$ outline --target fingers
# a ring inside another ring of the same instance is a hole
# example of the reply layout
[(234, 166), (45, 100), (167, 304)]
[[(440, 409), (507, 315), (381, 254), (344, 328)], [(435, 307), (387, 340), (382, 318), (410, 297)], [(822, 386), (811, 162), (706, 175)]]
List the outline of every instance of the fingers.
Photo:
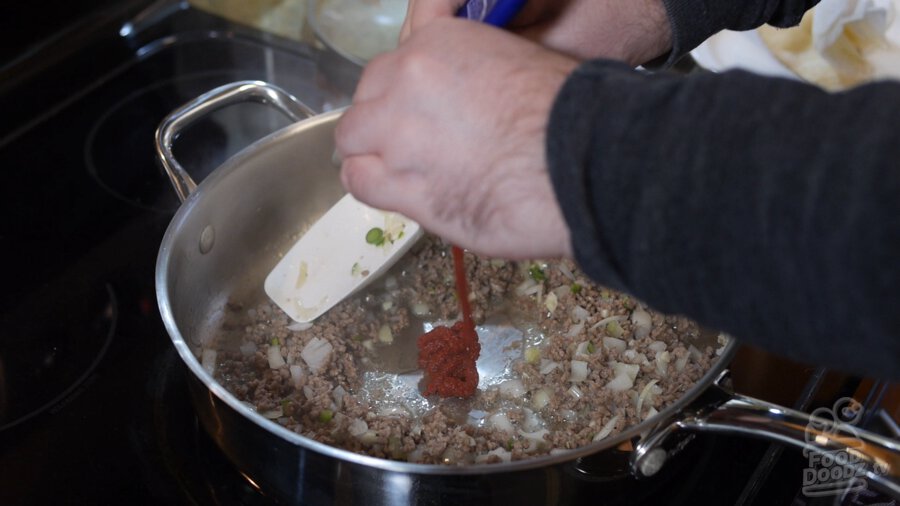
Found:
[(335, 134), (337, 149), (342, 158), (341, 178), (345, 188), (359, 200), (373, 207), (406, 213), (416, 201), (412, 195), (423, 195), (419, 176), (413, 171), (390, 165), (384, 151), (389, 136), (395, 135), (391, 122), (391, 114), (382, 104), (369, 101), (355, 104), (348, 109), (339, 121)]
[(382, 119), (386, 116), (381, 106), (370, 101), (353, 104), (341, 117), (335, 131), (336, 148), (342, 159), (346, 160), (351, 157), (363, 155), (380, 155), (384, 144), (384, 137), (390, 129), (390, 124), (385, 125)]
[(364, 68), (353, 96), (353, 103), (356, 103), (375, 99), (384, 95), (392, 84), (394, 72), (396, 66), (399, 58), (397, 50), (381, 54), (372, 59)]
[(370, 206), (380, 209), (399, 212), (414, 220), (421, 219), (418, 215), (422, 209), (421, 202), (426, 190), (421, 174), (413, 171), (393, 171), (386, 166), (382, 158), (376, 155), (360, 155), (343, 159), (341, 171), (341, 180), (347, 190), (358, 200)]
[(404, 40), (414, 31), (435, 18), (453, 16), (465, 2), (465, 0), (410, 0), (406, 18), (401, 29), (400, 37), (400, 41)]

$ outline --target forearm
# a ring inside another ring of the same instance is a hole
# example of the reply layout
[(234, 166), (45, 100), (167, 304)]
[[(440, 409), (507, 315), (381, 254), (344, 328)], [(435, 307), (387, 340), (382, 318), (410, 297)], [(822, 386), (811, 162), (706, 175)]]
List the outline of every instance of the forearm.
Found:
[(574, 254), (587, 273), (603, 284), (631, 292), (661, 310), (683, 314), (794, 358), (896, 378), (900, 373), (900, 221), (900, 172), (895, 169), (900, 150), (892, 113), (900, 108), (900, 84), (875, 84), (840, 95), (829, 95), (803, 84), (736, 73), (683, 77), (641, 75), (615, 63), (595, 62), (582, 66), (567, 82), (555, 105), (549, 128), (548, 155), (554, 186), (571, 230)]

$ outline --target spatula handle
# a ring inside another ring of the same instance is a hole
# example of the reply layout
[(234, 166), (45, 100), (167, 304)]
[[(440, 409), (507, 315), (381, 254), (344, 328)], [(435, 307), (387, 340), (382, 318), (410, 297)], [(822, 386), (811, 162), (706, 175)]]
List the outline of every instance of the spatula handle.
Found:
[(480, 21), (494, 26), (503, 27), (512, 20), (525, 4), (527, 0), (470, 0), (457, 12), (457, 16)]

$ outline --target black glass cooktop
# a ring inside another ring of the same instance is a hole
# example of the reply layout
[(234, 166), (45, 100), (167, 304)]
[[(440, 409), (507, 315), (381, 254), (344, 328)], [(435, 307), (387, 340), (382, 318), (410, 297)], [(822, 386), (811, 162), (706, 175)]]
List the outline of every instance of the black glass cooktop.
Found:
[[(22, 65), (17, 78), (3, 81), (1, 101), (6, 112), (0, 120), (0, 166), (3, 172), (0, 198), (3, 220), (0, 242), (5, 266), (0, 307), (0, 504), (220, 503), (219, 496), (260, 495), (232, 468), (233, 481), (223, 478), (211, 487), (207, 475), (226, 477), (215, 465), (227, 463), (221, 455), (211, 452), (214, 462), (202, 461), (204, 441), (188, 404), (179, 362), (159, 318), (153, 283), (156, 254), (165, 228), (180, 203), (154, 159), (153, 132), (163, 116), (185, 102), (217, 86), (238, 80), (261, 79), (279, 85), (319, 111), (347, 103), (347, 93), (332, 86), (317, 64), (318, 53), (306, 46), (259, 34), (175, 4), (142, 33), (119, 34), (128, 17), (112, 18), (95, 33), (75, 36), (65, 58), (48, 69), (36, 64)], [(220, 111), (185, 131), (175, 144), (175, 154), (198, 181), (241, 148), (287, 124), (285, 117), (260, 105), (246, 104)]]

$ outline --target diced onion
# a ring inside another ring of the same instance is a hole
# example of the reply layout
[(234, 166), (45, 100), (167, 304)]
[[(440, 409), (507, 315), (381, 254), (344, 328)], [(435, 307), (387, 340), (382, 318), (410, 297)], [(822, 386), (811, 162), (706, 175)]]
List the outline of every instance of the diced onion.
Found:
[(659, 381), (655, 379), (648, 382), (641, 391), (636, 401), (636, 413), (640, 419), (641, 415), (641, 412), (644, 402), (650, 398), (651, 394), (651, 390), (654, 385)]
[(303, 375), (303, 370), (301, 365), (297, 364), (289, 365), (290, 374), (295, 388), (299, 388), (300, 386)]
[(629, 349), (623, 353), (623, 357), (628, 360), (635, 364), (644, 364), (648, 362), (648, 361), (645, 355), (641, 353), (639, 353), (633, 349)]
[(270, 345), (267, 352), (267, 356), (269, 367), (272, 369), (277, 369), (287, 364), (286, 363), (281, 354), (280, 345)]
[(720, 345), (715, 351), (716, 356), (721, 356), (724, 352), (726, 348), (730, 341), (727, 335), (720, 333), (717, 337), (717, 343)]
[(378, 335), (378, 340), (383, 343), (388, 344), (393, 343), (393, 335), (390, 326), (385, 324), (379, 328)]
[(638, 373), (641, 367), (635, 364), (631, 364), (620, 362), (612, 362), (611, 365), (615, 376), (626, 375), (630, 380), (635, 380)]
[(524, 419), (521, 425), (525, 431), (532, 431), (537, 430), (543, 427), (543, 423), (539, 416), (532, 410), (527, 408), (523, 408), (524, 415)]
[(652, 328), (652, 319), (649, 313), (639, 306), (631, 313), (631, 321), (635, 328), (634, 333), (636, 338), (640, 339), (649, 335)]
[(541, 359), (540, 373), (545, 375), (548, 374), (557, 368), (559, 365), (557, 362), (545, 359)]
[(412, 304), (412, 313), (416, 316), (426, 316), (430, 313), (430, 309), (426, 304), (419, 302)]
[(633, 387), (634, 380), (630, 379), (627, 375), (619, 375), (621, 376), (616, 376), (609, 382), (604, 387), (615, 392), (626, 391)]
[(541, 353), (539, 348), (533, 346), (525, 349), (524, 354), (525, 361), (530, 364), (535, 364), (539, 362), (541, 358)]
[(336, 409), (340, 409), (343, 405), (343, 401), (344, 397), (347, 393), (345, 389), (339, 385), (332, 391), (332, 397), (334, 400)]
[(367, 430), (358, 436), (357, 437), (361, 443), (369, 445), (375, 444), (375, 443), (379, 442), (379, 438), (377, 432), (371, 430)]
[(583, 361), (576, 360), (572, 360), (570, 364), (570, 377), (568, 381), (577, 383), (585, 380), (588, 376), (589, 370), (587, 362)]
[(532, 406), (534, 409), (541, 410), (549, 404), (550, 400), (550, 396), (549, 392), (545, 389), (539, 389), (533, 393), (532, 398)]
[(216, 369), (217, 355), (217, 351), (213, 349), (208, 349), (204, 348), (201, 353), (201, 364), (204, 370), (209, 374), (214, 375)]
[(608, 349), (612, 350), (616, 350), (623, 353), (626, 349), (626, 342), (621, 339), (613, 337), (604, 336), (602, 339), (603, 346)]
[(657, 371), (662, 377), (666, 377), (668, 372), (668, 366), (670, 362), (671, 358), (669, 351), (657, 351), (655, 359)]
[(645, 417), (642, 419), (648, 419), (658, 414), (658, 410), (656, 408), (652, 407), (648, 409), (648, 410)]
[(517, 379), (512, 379), (501, 382), (498, 386), (501, 396), (511, 399), (517, 399), (523, 397), (526, 391), (522, 382)]
[(516, 287), (515, 291), (517, 295), (530, 295), (537, 292), (539, 285), (537, 282), (529, 277), (519, 285)]
[(580, 322), (575, 324), (571, 325), (566, 333), (566, 336), (572, 338), (576, 337), (581, 334), (584, 329), (584, 322)]
[(544, 301), (544, 305), (549, 312), (552, 313), (554, 312), (558, 305), (558, 298), (556, 294), (552, 292), (548, 293)]
[(496, 456), (500, 458), (502, 462), (510, 462), (512, 456), (511, 452), (503, 448), (499, 447), (484, 454), (477, 456), (475, 460), (476, 463), (486, 463), (491, 456)]
[(702, 354), (699, 349), (698, 349), (692, 344), (691, 344), (688, 349), (689, 354), (692, 359), (696, 362), (699, 362), (702, 358)]
[(615, 428), (618, 421), (620, 417), (619, 415), (615, 415), (608, 421), (594, 437), (593, 440), (594, 442), (599, 441), (607, 437)]
[(384, 238), (392, 243), (399, 239), (405, 228), (405, 221), (401, 216), (395, 213), (385, 213), (384, 228)]
[(500, 412), (492, 415), (488, 418), (488, 423), (494, 428), (504, 431), (511, 435), (515, 433), (515, 429), (510, 421), (508, 417), (505, 413)]
[(574, 356), (578, 357), (581, 356), (586, 357), (590, 355), (590, 352), (588, 351), (590, 344), (587, 340), (578, 344), (574, 353)]
[(279, 418), (283, 416), (283, 412), (282, 408), (278, 407), (278, 408), (267, 411), (260, 413), (264, 418), (271, 419), (275, 419)]
[(287, 326), (287, 330), (288, 329), (292, 331), (304, 331), (309, 329), (313, 326), (313, 322), (293, 322)]
[(523, 291), (522, 295), (530, 296), (542, 292), (543, 285), (535, 282), (535, 283), (531, 285)]
[(667, 347), (666, 343), (662, 341), (654, 341), (648, 345), (648, 349), (653, 350), (651, 351), (658, 352), (665, 351)]
[(302, 358), (313, 373), (318, 373), (327, 363), (333, 348), (331, 344), (326, 340), (318, 338), (312, 338), (307, 344), (300, 353)]
[(566, 296), (567, 294), (571, 293), (572, 288), (568, 285), (561, 285), (556, 288), (552, 291), (556, 296), (557, 298), (561, 298)]
[[(616, 315), (605, 317), (597, 322), (591, 326), (591, 330), (595, 330), (608, 324), (612, 322), (618, 322), (627, 319), (627, 316), (623, 315)], [(602, 313), (607, 310), (604, 309), (600, 312)]]
[(688, 355), (687, 353), (677, 359), (675, 363), (675, 368), (678, 372), (682, 371), (685, 367), (689, 358), (689, 353)]
[(572, 281), (575, 281), (575, 276), (565, 263), (561, 262), (557, 266), (559, 271), (567, 278)]
[(546, 444), (546, 440), (544, 438), (545, 435), (549, 434), (549, 430), (545, 429), (542, 429), (537, 431), (531, 432), (526, 432), (519, 429), (518, 433), (529, 442), (529, 446), (525, 451), (533, 451)]
[(590, 315), (590, 314), (586, 309), (579, 305), (577, 305), (572, 308), (571, 313), (572, 320), (577, 323), (586, 322)]
[(359, 437), (368, 431), (368, 427), (367, 423), (363, 420), (359, 418), (353, 418), (348, 426), (348, 430), (349, 434), (355, 437)]
[(619, 362), (612, 362), (611, 364), (614, 374), (614, 378), (604, 387), (613, 391), (625, 391), (633, 387), (635, 379), (639, 370), (639, 366), (631, 364), (627, 364)]
[(573, 398), (577, 400), (583, 397), (584, 395), (583, 391), (575, 385), (573, 385), (569, 388), (568, 392)]

